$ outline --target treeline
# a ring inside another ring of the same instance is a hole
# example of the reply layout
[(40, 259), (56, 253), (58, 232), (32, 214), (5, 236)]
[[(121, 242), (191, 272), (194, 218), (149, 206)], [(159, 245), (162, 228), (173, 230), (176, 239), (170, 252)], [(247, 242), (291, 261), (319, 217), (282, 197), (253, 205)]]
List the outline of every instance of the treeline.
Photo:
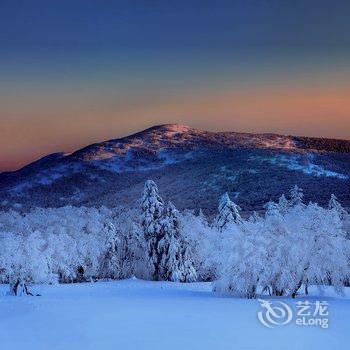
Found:
[(263, 294), (296, 296), (303, 286), (307, 292), (307, 285), (332, 285), (339, 293), (350, 281), (350, 243), (348, 231), (349, 215), (333, 195), (327, 208), (323, 208), (315, 203), (303, 204), (303, 190), (295, 186), (287, 197), (283, 194), (278, 201), (267, 203), (262, 214), (255, 213), (249, 217), (242, 217), (240, 207), (225, 194), (220, 198), (217, 216), (210, 223), (201, 210), (180, 212), (170, 203), (164, 203), (154, 182), (149, 180), (144, 187), (139, 210), (132, 210), (121, 207), (115, 209), (76, 207), (69, 206), (53, 209), (37, 209), (25, 214), (14, 211), (0, 212), (0, 283), (9, 283), (14, 294), (20, 291), (28, 292), (28, 285), (32, 283), (70, 283), (103, 279), (120, 279), (135, 276), (139, 278), (183, 282), (214, 281), (214, 291), (241, 297), (254, 298)]

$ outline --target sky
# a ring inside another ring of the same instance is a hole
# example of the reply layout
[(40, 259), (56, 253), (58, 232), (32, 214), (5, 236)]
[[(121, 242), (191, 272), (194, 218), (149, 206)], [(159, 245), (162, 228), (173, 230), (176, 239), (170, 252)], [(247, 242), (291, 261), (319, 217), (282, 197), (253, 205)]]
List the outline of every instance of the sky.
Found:
[(287, 134), (350, 139), (350, 2), (346, 0), (249, 0), (181, 1), (152, 0), (134, 1), (81, 0), (41, 1), (0, 0), (0, 171), (14, 170), (49, 153), (71, 151), (92, 143), (126, 135), (156, 124), (177, 123), (213, 131), (273, 132)]

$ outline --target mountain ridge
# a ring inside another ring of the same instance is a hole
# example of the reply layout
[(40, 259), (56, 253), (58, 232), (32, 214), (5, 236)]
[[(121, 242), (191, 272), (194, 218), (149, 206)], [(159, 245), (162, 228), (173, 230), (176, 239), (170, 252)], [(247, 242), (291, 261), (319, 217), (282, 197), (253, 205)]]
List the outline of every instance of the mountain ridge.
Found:
[[(155, 125), (140, 131), (128, 135), (97, 142), (88, 145), (71, 152), (60, 151), (48, 154), (33, 161), (16, 170), (0, 172), (0, 176), (6, 174), (14, 173), (22, 170), (34, 164), (57, 157), (73, 156), (85, 150), (98, 145), (114, 142), (118, 142), (143, 135), (146, 133), (154, 131), (170, 131), (175, 133), (186, 132), (190, 131), (207, 135), (239, 136), (244, 135), (252, 138), (261, 137), (276, 137), (289, 139), (293, 139), (297, 142), (304, 141), (301, 148), (308, 146), (307, 148), (314, 151), (329, 151), (350, 153), (350, 140), (345, 139), (327, 138), (319, 137), (299, 136), (287, 134), (271, 133), (255, 133), (247, 132), (225, 131), (209, 131), (191, 127), (175, 123), (170, 123), (164, 124)], [(330, 148), (329, 144), (336, 145)], [(315, 147), (311, 147), (312, 144)]]

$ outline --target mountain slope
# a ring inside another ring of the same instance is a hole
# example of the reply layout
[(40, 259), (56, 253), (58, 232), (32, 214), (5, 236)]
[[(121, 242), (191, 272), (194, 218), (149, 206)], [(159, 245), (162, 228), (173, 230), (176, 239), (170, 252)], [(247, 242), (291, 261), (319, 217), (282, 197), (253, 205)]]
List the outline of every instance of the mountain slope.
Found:
[(171, 124), (153, 127), (132, 135), (91, 145), (70, 154), (58, 153), (47, 156), (17, 171), (0, 174), (0, 185), (1, 205), (3, 209), (14, 208), (29, 209), (34, 206), (91, 205), (102, 205), (113, 206), (121, 204), (136, 206), (145, 180), (150, 178), (156, 181), (164, 198), (172, 200), (180, 209), (189, 208), (201, 208), (209, 214), (215, 213), (217, 199), (224, 192), (228, 192), (246, 211), (259, 210), (266, 201), (277, 197), (295, 184), (304, 188), (307, 200), (319, 201), (322, 205), (327, 202), (331, 193), (335, 193), (346, 206), (350, 206), (350, 141), (286, 136), (271, 134), (254, 134), (227, 132), (213, 132), (203, 131), (176, 124)]

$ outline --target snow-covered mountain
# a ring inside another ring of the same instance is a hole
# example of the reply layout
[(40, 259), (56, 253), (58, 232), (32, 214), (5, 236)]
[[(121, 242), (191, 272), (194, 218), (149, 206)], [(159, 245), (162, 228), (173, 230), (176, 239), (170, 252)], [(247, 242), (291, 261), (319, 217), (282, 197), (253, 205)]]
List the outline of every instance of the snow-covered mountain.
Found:
[(288, 191), (295, 183), (304, 188), (307, 200), (318, 201), (321, 205), (327, 202), (331, 193), (335, 193), (345, 206), (350, 206), (350, 141), (287, 136), (272, 134), (255, 134), (228, 132), (209, 132), (191, 128), (177, 124), (169, 124), (153, 127), (132, 135), (91, 145), (70, 154), (60, 153), (49, 155), (17, 171), (0, 174), (0, 207), (4, 209), (13, 208), (26, 210), (33, 206), (54, 207), (66, 205), (102, 205), (113, 206), (121, 204), (137, 206), (141, 190), (146, 179), (152, 179), (156, 181), (164, 198), (172, 200), (180, 209), (189, 208), (201, 208), (210, 215), (216, 210), (217, 200), (222, 193), (227, 192), (246, 212), (255, 209), (259, 210), (264, 203)]

